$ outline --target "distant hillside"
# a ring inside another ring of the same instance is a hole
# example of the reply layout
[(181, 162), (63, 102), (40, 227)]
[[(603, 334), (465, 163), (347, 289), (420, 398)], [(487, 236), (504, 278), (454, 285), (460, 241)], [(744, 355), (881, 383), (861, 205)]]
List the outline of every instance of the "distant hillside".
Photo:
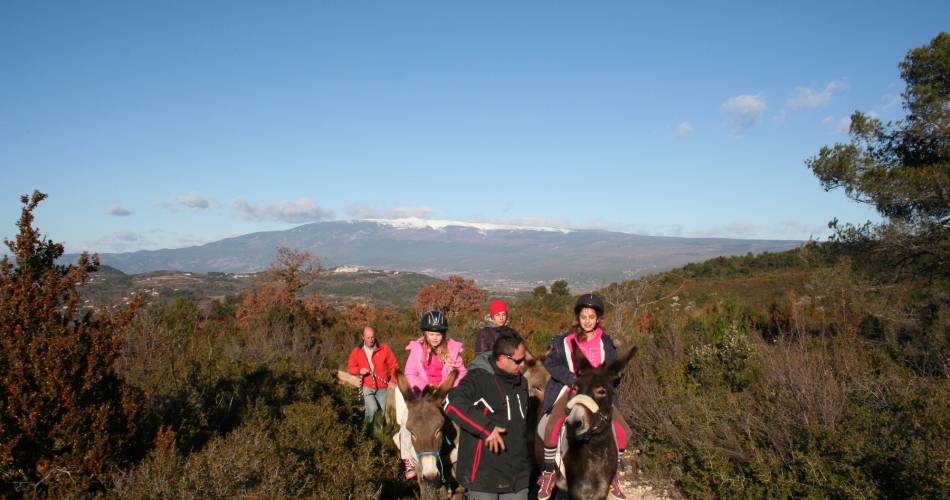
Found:
[[(160, 271), (129, 275), (112, 267), (103, 265), (98, 272), (92, 274), (88, 283), (83, 290), (83, 298), (87, 305), (115, 305), (129, 302), (134, 295), (141, 295), (147, 299), (184, 297), (202, 303), (238, 293), (254, 284), (260, 273), (231, 273), (211, 272), (206, 274), (176, 271)], [(371, 304), (378, 307), (392, 305), (402, 306), (412, 304), (418, 289), (436, 280), (432, 277), (412, 272), (354, 269), (341, 272), (330, 271), (321, 275), (302, 291), (306, 294), (321, 293), (329, 303), (338, 304), (349, 301)]]
[(355, 265), (364, 268), (405, 270), (440, 277), (457, 274), (476, 279), (480, 285), (498, 290), (524, 290), (559, 279), (566, 279), (576, 288), (588, 288), (630, 277), (653, 273), (720, 256), (786, 250), (801, 245), (799, 241), (746, 240), (715, 238), (685, 238), (646, 236), (599, 230), (573, 230), (550, 228), (536, 228), (414, 219), (319, 222), (284, 231), (260, 232), (186, 248), (100, 255), (102, 262), (128, 273), (141, 273), (158, 270), (205, 272), (251, 273), (262, 271), (274, 260), (278, 245), (304, 250), (324, 259), (327, 266)]

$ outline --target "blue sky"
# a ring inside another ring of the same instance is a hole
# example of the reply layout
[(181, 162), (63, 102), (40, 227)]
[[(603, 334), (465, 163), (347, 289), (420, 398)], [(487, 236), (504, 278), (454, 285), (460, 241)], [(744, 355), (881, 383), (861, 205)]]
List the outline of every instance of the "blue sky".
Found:
[(37, 225), (49, 238), (66, 243), (67, 250), (120, 251), (186, 246), (251, 232), (284, 229), (319, 220), (396, 216), (599, 228), (658, 235), (791, 239), (824, 238), (830, 218), (859, 222), (876, 215), (837, 192), (825, 193), (803, 162), (823, 145), (846, 140), (847, 118), (856, 108), (889, 119), (901, 118), (899, 64), (908, 50), (925, 44), (950, 23), (946, 2), (647, 3), (643, 2), (90, 2), (5, 2), (0, 5), (0, 213), (0, 236), (14, 236), (20, 195), (38, 189), (50, 195), (37, 212)]

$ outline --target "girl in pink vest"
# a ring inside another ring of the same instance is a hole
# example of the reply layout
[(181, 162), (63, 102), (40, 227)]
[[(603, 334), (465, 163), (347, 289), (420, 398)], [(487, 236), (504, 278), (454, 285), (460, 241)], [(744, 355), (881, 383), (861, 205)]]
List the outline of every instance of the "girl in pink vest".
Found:
[[(538, 500), (545, 500), (551, 497), (556, 479), (555, 456), (558, 438), (566, 416), (566, 404), (571, 396), (571, 388), (576, 379), (577, 368), (573, 355), (573, 346), (577, 346), (591, 365), (595, 367), (615, 361), (618, 356), (612, 340), (603, 330), (601, 322), (605, 309), (601, 298), (593, 294), (585, 294), (578, 299), (574, 308), (575, 322), (571, 331), (553, 338), (550, 352), (543, 363), (551, 375), (546, 388), (544, 400), (545, 412), (549, 414), (548, 422), (544, 431), (544, 461), (538, 483), (539, 487)], [(614, 404), (612, 422), (618, 448), (618, 462), (622, 460), (628, 437), (632, 433)], [(616, 475), (611, 479), (610, 498), (621, 499), (625, 498), (619, 484), (619, 479)]]

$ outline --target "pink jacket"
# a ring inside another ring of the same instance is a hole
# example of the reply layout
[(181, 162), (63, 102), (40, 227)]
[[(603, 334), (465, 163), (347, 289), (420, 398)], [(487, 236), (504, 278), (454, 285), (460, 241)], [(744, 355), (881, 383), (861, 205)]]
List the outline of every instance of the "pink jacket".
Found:
[[(429, 383), (423, 363), (425, 359), (425, 337), (423, 336), (409, 343), (406, 348), (409, 354), (405, 367), (405, 374), (415, 392), (420, 393)], [(444, 363), (442, 377), (443, 381), (453, 368), (459, 371), (453, 386), (457, 386), (467, 371), (461, 356), (463, 348), (462, 342), (452, 339), (446, 339), (449, 355), (449, 362)]]

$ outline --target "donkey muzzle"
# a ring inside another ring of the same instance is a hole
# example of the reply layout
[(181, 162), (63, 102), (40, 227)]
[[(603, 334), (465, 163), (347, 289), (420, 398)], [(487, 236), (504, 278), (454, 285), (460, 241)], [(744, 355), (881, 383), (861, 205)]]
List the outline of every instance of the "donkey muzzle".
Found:
[(431, 454), (427, 454), (419, 457), (419, 466), (422, 478), (428, 481), (434, 481), (440, 478), (438, 459), (437, 455)]

